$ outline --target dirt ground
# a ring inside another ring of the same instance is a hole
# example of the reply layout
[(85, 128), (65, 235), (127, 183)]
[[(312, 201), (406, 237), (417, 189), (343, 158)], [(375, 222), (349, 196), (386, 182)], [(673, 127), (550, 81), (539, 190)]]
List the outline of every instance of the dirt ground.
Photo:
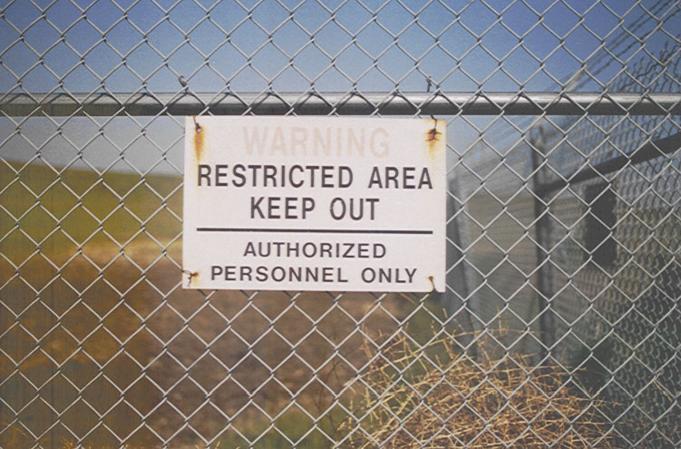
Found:
[(2, 291), (2, 305), (11, 313), (3, 313), (2, 367), (2, 398), (10, 407), (2, 407), (0, 447), (31, 448), (37, 436), (44, 447), (57, 448), (78, 441), (86, 447), (158, 447), (165, 441), (177, 448), (222, 441), (225, 447), (242, 446), (259, 437), (274, 444), (300, 440), (303, 445), (324, 443), (325, 437), (317, 430), (306, 435), (314, 426), (314, 420), (331, 435), (338, 421), (345, 416), (339, 404), (349, 404), (352, 398), (343, 386), (360, 372), (366, 361), (359, 348), (364, 343), (379, 345), (400, 327), (426, 328), (429, 314), (420, 306), (427, 298), (392, 295), (353, 294), (219, 291), (205, 292), (182, 290), (178, 244), (171, 245), (168, 254), (150, 240), (126, 248), (123, 255), (115, 245), (87, 248), (86, 255), (74, 255), (59, 273), (32, 272), (16, 279), (7, 267), (0, 274), (10, 280)]

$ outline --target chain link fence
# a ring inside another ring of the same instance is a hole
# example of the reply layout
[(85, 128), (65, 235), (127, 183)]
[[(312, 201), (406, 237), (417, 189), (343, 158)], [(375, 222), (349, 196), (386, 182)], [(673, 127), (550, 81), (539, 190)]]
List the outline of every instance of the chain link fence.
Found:
[[(681, 447), (681, 263), (679, 259), (681, 140), (681, 4), (673, 1), (384, 1), (14, 0), (0, 6), (0, 448), (13, 448), (526, 447)], [(447, 120), (449, 185), (446, 294), (404, 294), (321, 292), (183, 291), (181, 258), (183, 119), (184, 114), (429, 116)]]

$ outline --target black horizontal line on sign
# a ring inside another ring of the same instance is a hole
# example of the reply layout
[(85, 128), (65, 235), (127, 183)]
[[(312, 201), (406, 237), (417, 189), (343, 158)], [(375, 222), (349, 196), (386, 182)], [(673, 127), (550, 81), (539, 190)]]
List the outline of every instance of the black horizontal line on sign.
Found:
[(405, 230), (383, 229), (378, 229), (374, 230), (368, 229), (316, 229), (294, 228), (233, 228), (211, 227), (198, 227), (195, 229), (199, 232), (249, 232), (256, 233), (260, 232), (265, 233), (306, 233), (329, 234), (387, 234), (420, 235), (433, 235), (433, 230)]

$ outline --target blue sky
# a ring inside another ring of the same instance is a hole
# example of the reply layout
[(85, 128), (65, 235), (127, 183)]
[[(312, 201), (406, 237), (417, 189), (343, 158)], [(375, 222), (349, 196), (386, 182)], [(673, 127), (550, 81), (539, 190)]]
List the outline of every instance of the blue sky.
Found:
[[(681, 17), (668, 18), (679, 6), (675, 1), (613, 1), (573, 0), (565, 3), (550, 1), (429, 2), (409, 1), (259, 1), (122, 1), (62, 0), (51, 2), (7, 1), (1, 26), (2, 70), (0, 92), (18, 88), (40, 93), (60, 88), (59, 78), (63, 78), (63, 88), (73, 92), (88, 92), (103, 88), (115, 92), (130, 92), (145, 88), (153, 92), (177, 92), (177, 78), (180, 73), (189, 79), (191, 88), (200, 93), (232, 89), (236, 91), (258, 91), (270, 87), (279, 91), (304, 91), (314, 87), (322, 91), (345, 91), (352, 88), (354, 79), (360, 91), (391, 91), (397, 82), (404, 91), (424, 90), (427, 75), (447, 91), (514, 91), (522, 87), (530, 91), (556, 90), (555, 80), (566, 80), (581, 67), (578, 58), (594, 63), (611, 55), (597, 49), (604, 40), (612, 52), (621, 51), (637, 37), (651, 32), (658, 23), (650, 15), (668, 19), (667, 23), (646, 40), (645, 46), (635, 45), (621, 56), (625, 58), (644, 51), (657, 52), (681, 27)], [(606, 81), (623, 66), (617, 62), (597, 78)], [(642, 17), (648, 19), (639, 27), (635, 27)], [(613, 45), (619, 36), (625, 44)], [(622, 15), (622, 28), (616, 15)]]

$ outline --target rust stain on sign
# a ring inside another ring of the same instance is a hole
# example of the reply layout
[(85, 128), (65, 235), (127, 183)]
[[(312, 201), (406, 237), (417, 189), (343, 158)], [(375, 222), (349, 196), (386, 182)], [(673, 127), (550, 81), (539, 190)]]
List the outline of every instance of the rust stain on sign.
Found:
[(188, 276), (188, 283), (189, 287), (192, 287), (192, 285), (199, 281), (199, 273), (197, 272), (187, 272)]
[(445, 127), (445, 122), (437, 119), (432, 119), (432, 123), (430, 120), (426, 121), (429, 127), (425, 134), (425, 142), (426, 142), (428, 151), (431, 156), (443, 150), (444, 148), (443, 134), (440, 130), (444, 125)]
[(195, 116), (193, 119), (195, 127), (194, 134), (194, 149), (197, 162), (201, 160), (204, 148), (205, 135), (206, 131), (204, 127), (202, 127), (197, 121)]
[(430, 283), (432, 287), (432, 291), (436, 291), (436, 289), (434, 281), (434, 276), (430, 275), (427, 278)]

